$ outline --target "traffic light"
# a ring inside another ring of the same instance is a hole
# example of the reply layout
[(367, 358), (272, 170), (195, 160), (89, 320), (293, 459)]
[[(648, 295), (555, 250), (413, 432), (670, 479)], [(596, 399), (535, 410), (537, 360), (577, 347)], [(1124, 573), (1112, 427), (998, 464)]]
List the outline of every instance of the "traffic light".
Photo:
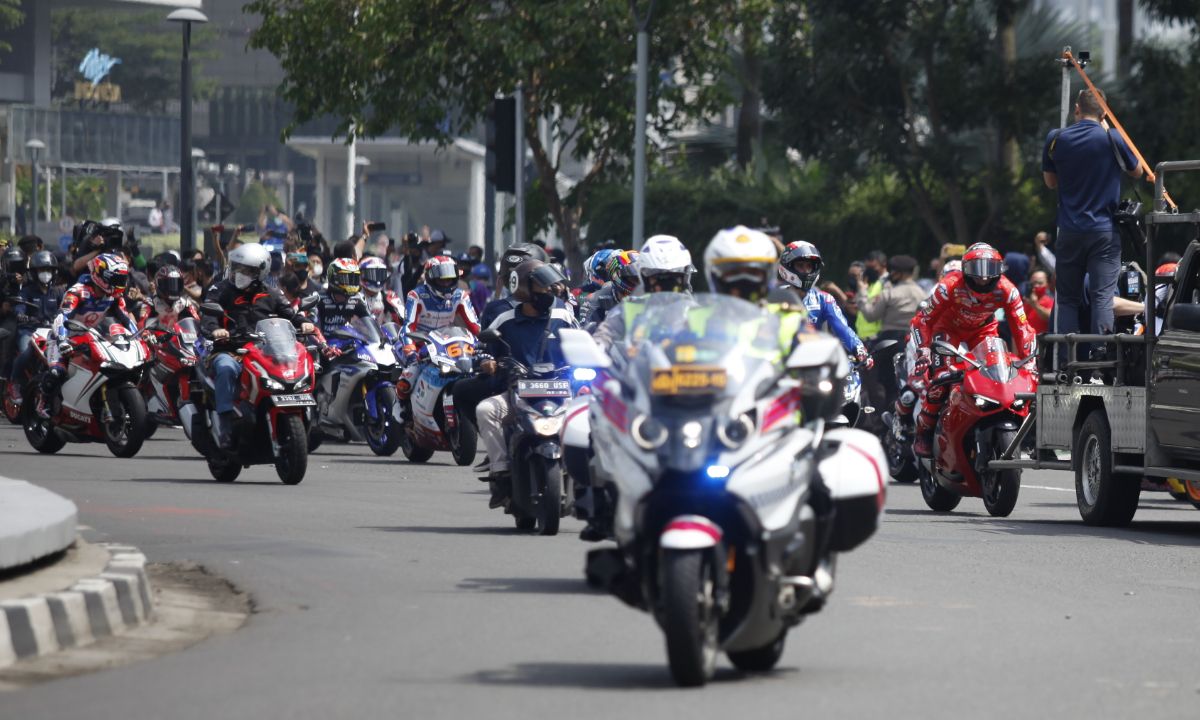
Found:
[(500, 98), (493, 101), (486, 120), (486, 172), (488, 180), (494, 185), (497, 192), (515, 193), (516, 102), (514, 98)]

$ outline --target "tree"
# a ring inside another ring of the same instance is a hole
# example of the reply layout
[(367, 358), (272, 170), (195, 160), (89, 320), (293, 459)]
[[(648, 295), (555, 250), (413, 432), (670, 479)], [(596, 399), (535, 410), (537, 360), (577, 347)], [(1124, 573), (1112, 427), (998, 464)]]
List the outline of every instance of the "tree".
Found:
[[(121, 61), (113, 67), (109, 80), (121, 88), (122, 101), (138, 110), (165, 112), (168, 103), (179, 98), (181, 41), (176, 23), (167, 23), (158, 11), (131, 13), (104, 10), (71, 8), (54, 10), (52, 14), (52, 31), (54, 47), (53, 92), (55, 97), (72, 97), (75, 82), (82, 79), (78, 67), (85, 55), (94, 47)], [(202, 26), (193, 28), (193, 56), (199, 61), (211, 53), (205, 49), (214, 32)], [(204, 99), (211, 91), (213, 83), (198, 77), (193, 85), (195, 98)], [(198, 61), (194, 70), (197, 76), (202, 75)]]
[[(0, 0), (0, 30), (10, 30), (20, 26), (24, 21), (25, 17), (24, 13), (21, 9), (21, 0)], [(0, 41), (0, 50), (7, 52), (11, 50), (11, 45), (6, 42)]]
[[(525, 135), (537, 174), (534, 191), (540, 194), (542, 210), (555, 226), (573, 267), (582, 260), (578, 225), (593, 186), (604, 178), (623, 177), (633, 150), (635, 25), (628, 0), (576, 0), (572, 2), (436, 0), (253, 0), (246, 9), (262, 16), (261, 26), (253, 33), (250, 46), (267, 49), (280, 59), (285, 75), (281, 94), (297, 109), (289, 133), (296, 125), (327, 115), (339, 120), (336, 136), (376, 136), (394, 128), (412, 140), (433, 140), (443, 144), (473, 131), (496, 93), (512, 93), (520, 83), (525, 90)], [(715, 0), (655, 0), (651, 32), (651, 79), (661, 71), (671, 73), (649, 87), (650, 131), (663, 136), (722, 107), (724, 90), (712, 80), (729, 62), (725, 50), (726, 4)], [(572, 159), (585, 168), (577, 183), (565, 182), (561, 173)], [(539, 132), (539, 120), (549, 129), (545, 139)]]
[(774, 13), (771, 71), (765, 82), (764, 99), (777, 111), (788, 142), (807, 156), (824, 160), (836, 171), (858, 173), (881, 162), (894, 170), (936, 243), (994, 240), (1004, 236), (1009, 199), (1020, 191), (1019, 167), (1009, 167), (1021, 157), (1032, 165), (1055, 103), (1056, 75), (1046, 70), (1048, 56), (1021, 48), (1013, 24), (1029, 13), (1027, 0), (882, 0), (870, 3), (847, 3), (836, 0), (810, 0), (785, 4)]

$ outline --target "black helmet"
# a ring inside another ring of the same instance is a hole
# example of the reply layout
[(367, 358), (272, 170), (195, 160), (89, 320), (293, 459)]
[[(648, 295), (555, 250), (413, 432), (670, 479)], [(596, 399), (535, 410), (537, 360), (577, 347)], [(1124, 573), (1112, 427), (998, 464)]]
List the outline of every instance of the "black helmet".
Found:
[(534, 292), (535, 288), (548, 290), (557, 285), (562, 285), (566, 283), (566, 279), (560, 271), (552, 265), (539, 260), (533, 259), (520, 263), (510, 273), (507, 281), (509, 290), (514, 299), (524, 302), (530, 300)]
[(168, 302), (174, 302), (182, 296), (184, 285), (182, 274), (178, 268), (170, 265), (165, 265), (158, 270), (155, 276), (155, 292), (158, 298)]
[(548, 257), (543, 248), (531, 243), (517, 243), (505, 249), (502, 256), (499, 276), (507, 282), (512, 270), (527, 260), (536, 260), (547, 263)]
[(19, 248), (10, 246), (4, 252), (0, 262), (4, 271), (8, 273), (23, 273), (26, 269), (26, 256)]

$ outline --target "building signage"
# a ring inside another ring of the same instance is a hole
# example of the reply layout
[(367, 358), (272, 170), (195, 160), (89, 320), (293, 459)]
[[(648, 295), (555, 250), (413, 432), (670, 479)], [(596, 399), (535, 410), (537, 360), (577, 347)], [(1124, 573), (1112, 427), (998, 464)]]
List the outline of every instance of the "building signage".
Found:
[(76, 100), (83, 102), (90, 101), (95, 102), (112, 103), (121, 102), (121, 90), (119, 86), (112, 83), (103, 81), (111, 72), (113, 67), (121, 62), (119, 58), (114, 58), (103, 53), (96, 47), (89, 51), (80, 64), (78, 69), (86, 81), (76, 81), (74, 96)]

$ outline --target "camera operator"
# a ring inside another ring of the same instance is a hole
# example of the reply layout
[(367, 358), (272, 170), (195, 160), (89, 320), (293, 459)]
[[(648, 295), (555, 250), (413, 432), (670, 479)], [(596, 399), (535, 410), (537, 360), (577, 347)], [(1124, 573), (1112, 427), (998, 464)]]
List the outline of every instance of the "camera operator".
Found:
[(84, 273), (92, 259), (105, 252), (117, 252), (121, 250), (124, 239), (124, 234), (116, 223), (103, 224), (89, 219), (73, 227), (72, 242), (69, 251), (71, 262), (71, 275), (73, 279)]
[(392, 268), (391, 290), (401, 297), (406, 297), (408, 292), (416, 288), (419, 283), (423, 271), (422, 252), (423, 248), (420, 243), (420, 237), (414, 232), (409, 232), (404, 235), (401, 242), (401, 249), (402, 255)]

